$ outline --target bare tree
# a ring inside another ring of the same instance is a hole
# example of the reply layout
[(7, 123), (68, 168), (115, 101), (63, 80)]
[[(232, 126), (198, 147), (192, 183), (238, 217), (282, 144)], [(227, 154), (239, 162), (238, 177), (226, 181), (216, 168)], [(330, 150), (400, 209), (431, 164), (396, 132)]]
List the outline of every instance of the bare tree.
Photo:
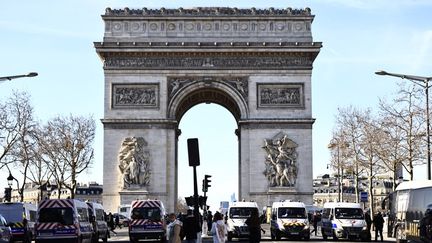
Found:
[(365, 169), (365, 173), (368, 178), (368, 189), (371, 215), (374, 215), (374, 197), (373, 190), (374, 186), (373, 182), (377, 175), (384, 172), (384, 168), (383, 164), (378, 155), (377, 149), (379, 150), (380, 137), (382, 137), (382, 132), (379, 128), (376, 121), (371, 117), (370, 112), (366, 112), (360, 119), (362, 126), (361, 147), (361, 155), (363, 163), (362, 165)]
[(328, 146), (330, 150), (331, 154), (331, 161), (330, 165), (332, 169), (337, 171), (338, 183), (338, 201), (343, 201), (343, 187), (344, 169), (345, 171), (349, 168), (349, 164), (347, 162), (347, 149), (349, 145), (343, 133), (339, 131), (334, 131), (333, 136)]
[(356, 197), (356, 202), (359, 202), (359, 184), (360, 178), (363, 172), (363, 167), (360, 165), (364, 162), (360, 160), (361, 146), (361, 139), (363, 134), (360, 119), (364, 112), (351, 106), (346, 108), (339, 108), (338, 113), (336, 117), (336, 126), (340, 129), (339, 133), (344, 135), (347, 145), (347, 154), (346, 152), (347, 160), (347, 169), (352, 173), (354, 180), (354, 185)]
[(392, 190), (394, 191), (396, 187), (398, 180), (401, 175), (403, 162), (408, 160), (408, 151), (403, 148), (403, 131), (397, 123), (398, 121), (393, 117), (380, 117), (380, 120), (378, 121), (381, 132), (379, 139), (379, 143), (377, 143), (377, 147), (376, 151), (378, 156), (384, 164), (385, 168), (393, 173), (392, 180)]
[(46, 190), (52, 174), (50, 168), (49, 160), (45, 159), (43, 147), (40, 142), (41, 137), (43, 137), (43, 133), (41, 128), (38, 126), (33, 134), (34, 136), (33, 138), (35, 142), (31, 147), (31, 150), (33, 155), (28, 167), (27, 179), (34, 183), (34, 184), (39, 186), (40, 192), (40, 196), (39, 200), (43, 200), (43, 191)]
[[(13, 94), (4, 105), (0, 105), (0, 135), (5, 138), (5, 142), (3, 142), (3, 151), (0, 157), (1, 164), (0, 167), (6, 166), (9, 171), (9, 166), (19, 167), (18, 168), (22, 175), (22, 180), (18, 180), (16, 175), (13, 177), (16, 179), (18, 192), (20, 196), (20, 201), (24, 201), (24, 191), (28, 168), (31, 155), (30, 149), (32, 144), (32, 134), (36, 123), (33, 118), (33, 108), (30, 102), (30, 96), (25, 92), (14, 92)], [(22, 181), (21, 187), (19, 181)]]
[(186, 202), (183, 198), (179, 197), (177, 200), (176, 206), (176, 210), (174, 211), (181, 213), (186, 214), (189, 207), (187, 206)]
[(43, 129), (44, 131), (43, 136), (40, 140), (40, 144), (44, 152), (43, 158), (49, 165), (50, 172), (55, 180), (59, 194), (62, 187), (69, 189), (71, 192), (71, 198), (75, 198), (75, 192), (77, 184), (77, 176), (88, 168), (93, 163), (94, 155), (93, 143), (95, 135), (95, 120), (91, 117), (76, 117), (72, 116), (66, 117), (57, 117), (49, 121)]
[(421, 91), (417, 87), (413, 86), (410, 88), (405, 88), (402, 84), (397, 96), (392, 103), (387, 103), (384, 101), (380, 101), (380, 108), (381, 116), (386, 117), (393, 124), (386, 124), (389, 126), (396, 126), (398, 133), (392, 136), (398, 136), (401, 140), (398, 158), (402, 158), (404, 159), (401, 164), (410, 177), (410, 181), (414, 179), (414, 166), (416, 165), (425, 163), (424, 158), (426, 157), (424, 153), (425, 139), (417, 139), (425, 137), (424, 117), (424, 113), (420, 104)]

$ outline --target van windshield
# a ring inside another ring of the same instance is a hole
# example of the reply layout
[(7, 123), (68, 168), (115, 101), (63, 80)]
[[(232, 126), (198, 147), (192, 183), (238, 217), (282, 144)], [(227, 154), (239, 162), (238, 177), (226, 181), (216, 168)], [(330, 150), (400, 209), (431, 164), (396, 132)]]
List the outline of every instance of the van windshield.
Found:
[(258, 209), (257, 208), (247, 207), (231, 207), (229, 213), (230, 218), (246, 218), (250, 217), (252, 211), (258, 211)]
[(58, 222), (64, 225), (72, 225), (73, 223), (73, 212), (72, 208), (43, 208), (39, 210), (39, 217), (38, 221), (42, 223), (49, 222)]
[(0, 214), (5, 218), (8, 223), (11, 223), (22, 222), (23, 218), (23, 211), (24, 209), (22, 205), (16, 204), (0, 204)]
[(306, 218), (306, 212), (305, 208), (281, 207), (278, 210), (278, 218)]
[(134, 219), (149, 219), (153, 221), (161, 221), (161, 212), (160, 208), (156, 207), (147, 207), (143, 208), (133, 208), (132, 212), (131, 213), (131, 218)]
[(364, 219), (364, 217), (363, 210), (359, 208), (335, 208), (335, 218), (340, 219)]

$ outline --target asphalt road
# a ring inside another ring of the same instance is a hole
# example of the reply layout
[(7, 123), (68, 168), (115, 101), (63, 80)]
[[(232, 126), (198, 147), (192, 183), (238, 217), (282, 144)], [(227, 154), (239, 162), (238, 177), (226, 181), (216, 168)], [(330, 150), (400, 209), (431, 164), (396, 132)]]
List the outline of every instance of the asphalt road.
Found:
[[(115, 236), (112, 232), (111, 234), (111, 238), (107, 241), (112, 242), (118, 242), (120, 243), (129, 242), (129, 240), (127, 228), (123, 228), (121, 229), (117, 229), (114, 231), (118, 234), (116, 235)], [(264, 242), (289, 242), (293, 243), (298, 242), (307, 242), (305, 241), (289, 240), (282, 238), (282, 240), (281, 241), (277, 241), (271, 240), (269, 234), (264, 234), (262, 240)], [(312, 235), (311, 238), (310, 243), (321, 242), (336, 242), (331, 240), (324, 241), (320, 235), (316, 236)], [(208, 236), (204, 236), (202, 240), (203, 243), (212, 242), (213, 242), (212, 238)], [(233, 239), (233, 242), (248, 242), (248, 240), (246, 239), (237, 240), (239, 239)], [(384, 243), (385, 242), (395, 242), (395, 240), (390, 238), (391, 239), (385, 239)], [(337, 242), (343, 243), (344, 242), (351, 242), (353, 241), (345, 240), (338, 240)], [(146, 240), (141, 241), (144, 242), (160, 242), (158, 241)], [(362, 242), (360, 241), (356, 241), (360, 243)]]

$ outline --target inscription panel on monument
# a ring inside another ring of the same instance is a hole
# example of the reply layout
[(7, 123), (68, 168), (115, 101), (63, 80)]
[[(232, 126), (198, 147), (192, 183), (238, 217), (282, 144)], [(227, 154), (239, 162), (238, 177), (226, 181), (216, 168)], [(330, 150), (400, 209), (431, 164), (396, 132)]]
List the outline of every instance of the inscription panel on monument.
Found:
[(301, 83), (278, 84), (258, 83), (257, 86), (257, 96), (258, 108), (304, 108), (304, 85)]
[(112, 84), (112, 108), (125, 108), (129, 109), (140, 108), (159, 108), (159, 84), (155, 83), (150, 84)]

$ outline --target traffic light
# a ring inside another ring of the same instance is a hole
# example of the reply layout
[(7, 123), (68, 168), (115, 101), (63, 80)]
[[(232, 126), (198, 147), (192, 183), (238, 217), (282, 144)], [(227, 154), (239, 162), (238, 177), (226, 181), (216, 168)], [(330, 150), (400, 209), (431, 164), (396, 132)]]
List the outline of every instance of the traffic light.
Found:
[(199, 196), (199, 207), (202, 209), (204, 209), (204, 206), (206, 206), (207, 197), (201, 196)]
[(5, 188), (4, 191), (4, 197), (5, 201), (10, 202), (11, 202), (11, 194), (12, 188)]
[(194, 197), (192, 196), (188, 197), (185, 197), (185, 199), (187, 206), (192, 207), (194, 206)]
[(212, 181), (209, 178), (212, 176), (210, 175), (205, 175), (205, 177), (203, 181), (203, 192), (208, 192), (208, 188), (211, 187), (210, 182)]

